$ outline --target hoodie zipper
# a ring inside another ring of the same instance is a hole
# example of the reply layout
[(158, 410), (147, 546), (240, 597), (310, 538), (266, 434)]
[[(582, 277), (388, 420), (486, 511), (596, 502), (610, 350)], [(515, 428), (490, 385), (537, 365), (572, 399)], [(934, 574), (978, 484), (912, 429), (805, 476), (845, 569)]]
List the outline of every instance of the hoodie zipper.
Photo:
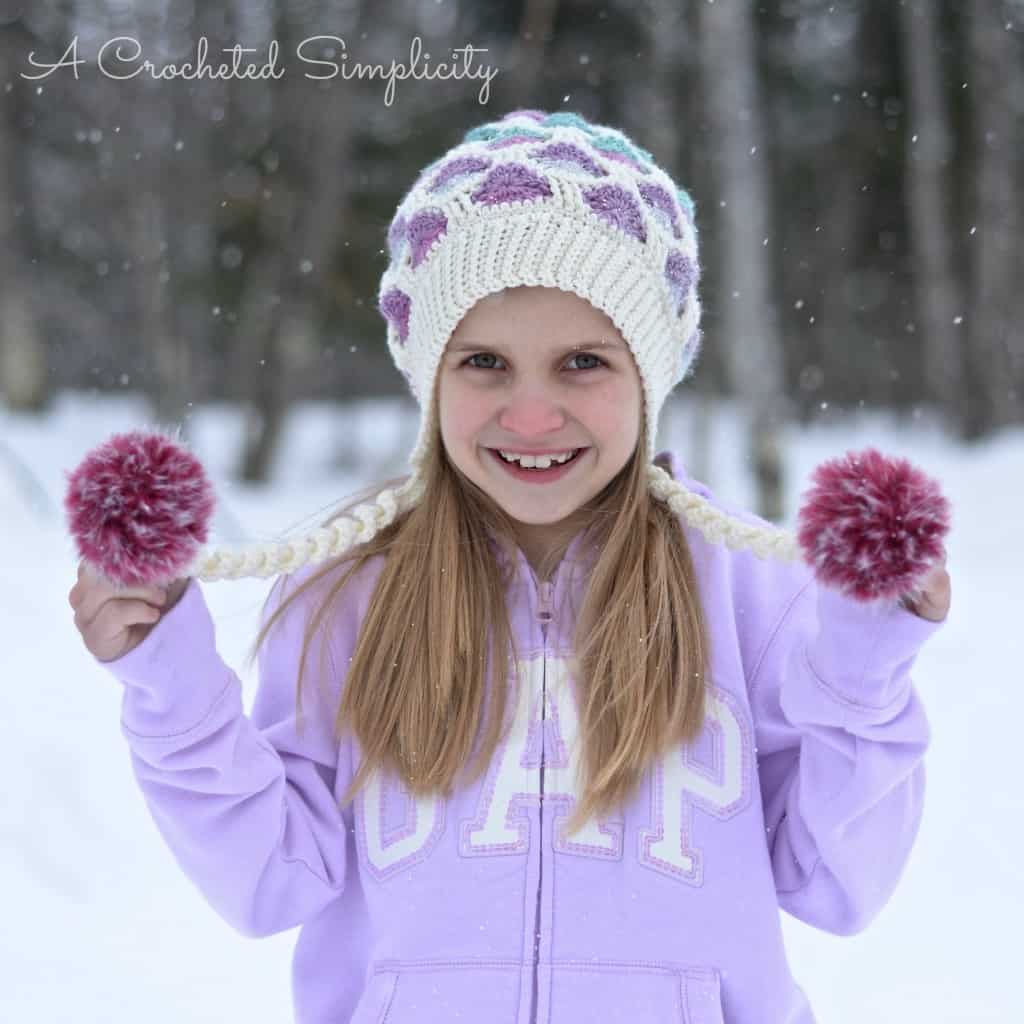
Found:
[(539, 803), (539, 831), (538, 840), (540, 855), (534, 935), (533, 993), (531, 1021), (536, 1022), (537, 1012), (540, 927), (541, 899), (542, 895), (544, 835), (543, 822), (545, 730), (546, 712), (546, 651), (547, 629), (553, 613), (553, 581), (541, 581), (538, 585), (539, 600), (537, 616), (540, 622), (544, 641), (544, 648), (542, 658), (542, 700), (541, 705), (542, 717), (540, 730), (541, 740), (541, 751), (539, 781), (540, 798)]

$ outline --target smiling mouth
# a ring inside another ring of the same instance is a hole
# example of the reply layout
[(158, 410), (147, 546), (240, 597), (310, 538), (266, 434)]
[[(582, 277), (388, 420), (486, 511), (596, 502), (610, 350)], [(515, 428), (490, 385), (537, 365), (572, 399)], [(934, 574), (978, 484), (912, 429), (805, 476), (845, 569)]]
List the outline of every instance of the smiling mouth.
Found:
[(566, 461), (559, 463), (553, 463), (546, 469), (522, 466), (517, 462), (504, 459), (498, 449), (488, 448), (493, 457), (505, 470), (513, 475), (521, 478), (554, 479), (564, 474), (589, 448), (583, 447), (573, 450), (573, 455)]

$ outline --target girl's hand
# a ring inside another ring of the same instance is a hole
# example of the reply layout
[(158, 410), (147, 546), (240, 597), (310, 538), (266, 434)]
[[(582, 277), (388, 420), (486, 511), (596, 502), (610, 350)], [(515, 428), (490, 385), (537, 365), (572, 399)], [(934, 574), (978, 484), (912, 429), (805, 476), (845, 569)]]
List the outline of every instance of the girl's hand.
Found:
[(946, 556), (944, 552), (941, 561), (937, 562), (923, 579), (915, 591), (901, 598), (901, 604), (919, 617), (932, 621), (942, 621), (947, 615), (951, 600), (951, 580), (945, 568)]
[(74, 622), (90, 652), (101, 661), (114, 661), (140, 644), (166, 612), (176, 604), (187, 587), (190, 578), (175, 579), (168, 587), (145, 585), (130, 587), (119, 587), (97, 573), (85, 561), (79, 563), (78, 579), (68, 594), (69, 605), (75, 610)]

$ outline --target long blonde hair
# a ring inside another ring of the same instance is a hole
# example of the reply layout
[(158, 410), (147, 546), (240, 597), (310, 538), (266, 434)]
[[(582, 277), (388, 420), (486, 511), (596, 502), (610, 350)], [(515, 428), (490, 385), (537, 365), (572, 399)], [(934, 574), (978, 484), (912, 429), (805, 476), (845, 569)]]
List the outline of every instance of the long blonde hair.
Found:
[[(509, 679), (487, 684), (487, 636), (492, 669), (518, 664), (505, 596), (514, 556), (503, 567), (489, 545), (488, 526), (505, 553), (515, 556), (515, 521), (447, 459), (434, 416), (434, 442), (424, 468), (424, 498), (364, 542), (328, 560), (283, 600), (258, 632), (250, 659), (289, 604), (345, 563), (354, 563), (337, 579), (329, 581), (329, 591), (306, 624), (296, 683), (296, 705), (301, 720), (301, 689), (308, 646), (348, 579), (376, 554), (386, 555), (347, 667), (334, 725), (337, 738), (350, 727), (363, 754), (357, 773), (340, 799), (340, 807), (350, 803), (375, 769), (398, 774), (412, 796), (451, 795), (454, 787), (478, 780), (511, 726), (506, 717)], [(710, 642), (691, 554), (679, 517), (649, 492), (644, 456), (644, 422), (632, 459), (583, 510), (591, 516), (582, 543), (596, 545), (597, 556), (585, 585), (583, 604), (574, 623), (571, 666), (578, 697), (580, 798), (565, 831), (575, 833), (590, 817), (613, 814), (636, 790), (652, 760), (700, 735), (705, 715), (705, 673), (710, 661)], [(560, 560), (568, 542), (539, 569), (543, 579)], [(483, 739), (471, 761), (485, 705), (489, 707)], [(375, 486), (376, 492), (404, 478)]]

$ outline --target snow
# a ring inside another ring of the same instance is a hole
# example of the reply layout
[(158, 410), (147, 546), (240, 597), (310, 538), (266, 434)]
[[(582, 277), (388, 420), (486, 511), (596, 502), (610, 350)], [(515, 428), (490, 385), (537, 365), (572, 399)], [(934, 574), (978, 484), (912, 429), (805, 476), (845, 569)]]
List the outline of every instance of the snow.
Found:
[[(65, 476), (92, 447), (116, 431), (151, 425), (141, 399), (63, 394), (43, 418), (0, 412), (0, 622), (8, 728), (0, 756), (3, 786), (0, 857), (5, 926), (0, 937), (0, 1020), (46, 1022), (73, 1018), (79, 1023), (142, 1020), (155, 1024), (233, 1020), (279, 1022), (291, 1019), (290, 958), (297, 930), (260, 941), (240, 937), (208, 907), (165, 848), (135, 785), (119, 723), (120, 687), (86, 655), (66, 601), (78, 561), (62, 519)], [(1019, 938), (1008, 911), (1024, 907), (1017, 842), (1024, 838), (1021, 772), (1009, 758), (1024, 709), (1019, 667), (1010, 656), (1024, 603), (1013, 596), (1022, 565), (1012, 533), (1019, 516), (1024, 430), (1009, 431), (971, 448), (950, 442), (933, 424), (873, 413), (845, 419), (833, 410), (824, 424), (787, 430), (789, 528), (813, 467), (825, 459), (869, 445), (906, 457), (939, 481), (953, 505), (953, 528), (947, 547), (954, 594), (949, 621), (922, 649), (913, 674), (932, 726), (926, 813), (910, 863), (890, 904), (862, 935), (831, 937), (782, 914), (790, 965), (822, 1022), (1005, 1022), (1024, 1019), (1024, 1000), (1017, 975)], [(306, 404), (291, 414), (270, 488), (243, 486), (228, 480), (244, 428), (237, 410), (224, 406), (195, 410), (193, 446), (215, 483), (219, 504), (214, 540), (231, 543), (293, 536), (321, 520), (330, 506), (375, 480), (404, 472), (417, 427), (411, 403), (367, 402), (345, 408)], [(256, 681), (242, 664), (269, 581), (249, 580), (203, 585), (216, 618), (220, 651), (240, 671), (248, 710)], [(739, 417), (723, 404), (716, 409), (705, 481), (724, 498), (754, 507)], [(662, 421), (659, 447), (673, 446), (688, 466), (689, 404), (674, 395)], [(968, 839), (973, 868), (960, 871)], [(346, 452), (331, 447), (347, 438)]]

